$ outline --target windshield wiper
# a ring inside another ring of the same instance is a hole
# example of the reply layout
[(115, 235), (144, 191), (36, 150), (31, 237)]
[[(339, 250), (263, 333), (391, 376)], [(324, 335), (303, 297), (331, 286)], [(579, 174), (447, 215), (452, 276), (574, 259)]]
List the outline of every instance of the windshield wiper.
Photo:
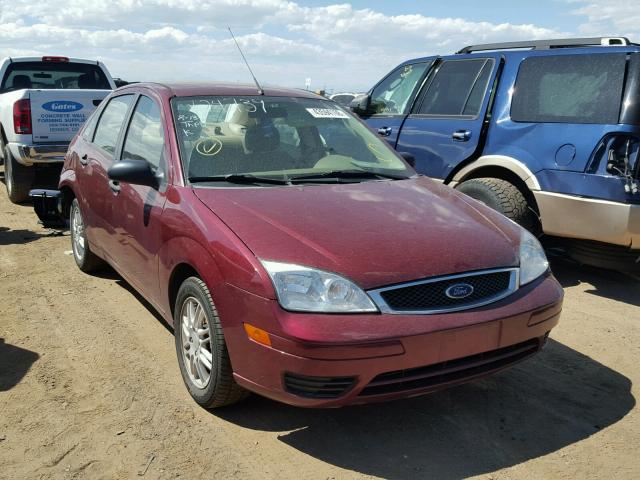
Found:
[(291, 185), (291, 181), (287, 178), (282, 179), (256, 176), (248, 174), (226, 174), (228, 175), (205, 176), (193, 176), (188, 178), (191, 183), (212, 182), (225, 182), (239, 184), (262, 184), (285, 185)]
[(339, 183), (343, 179), (351, 180), (366, 179), (384, 179), (403, 180), (409, 178), (404, 176), (398, 176), (390, 174), (363, 170), (331, 170), (333, 171), (328, 171), (289, 177), (292, 183), (296, 183), (321, 179), (334, 180)]

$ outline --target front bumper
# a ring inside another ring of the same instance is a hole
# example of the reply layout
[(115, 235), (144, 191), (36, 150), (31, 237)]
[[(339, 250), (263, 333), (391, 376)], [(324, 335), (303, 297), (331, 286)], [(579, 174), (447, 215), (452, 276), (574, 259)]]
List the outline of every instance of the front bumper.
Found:
[(561, 237), (582, 239), (623, 246), (633, 249), (640, 249), (640, 205), (637, 205), (542, 191), (535, 191), (534, 195), (539, 208), (543, 230), (545, 234)]
[[(396, 399), (420, 395), (468, 381), (503, 369), (536, 353), (543, 345), (550, 330), (557, 324), (562, 306), (562, 289), (554, 278), (550, 275), (518, 290), (510, 297), (494, 304), (470, 311), (437, 315), (304, 315), (285, 312), (277, 306), (277, 302), (227, 288), (225, 297), (213, 296), (224, 300), (218, 303), (236, 381), (247, 389), (281, 402), (304, 407), (335, 407)], [(271, 338), (271, 347), (248, 340), (242, 325), (244, 321), (269, 331)], [(238, 324), (225, 325), (225, 320), (233, 311)], [(275, 323), (284, 331), (274, 335)]]
[(8, 145), (15, 159), (20, 163), (26, 166), (31, 166), (35, 164), (40, 164), (63, 163), (69, 143), (44, 144), (30, 145), (14, 143), (9, 143)]

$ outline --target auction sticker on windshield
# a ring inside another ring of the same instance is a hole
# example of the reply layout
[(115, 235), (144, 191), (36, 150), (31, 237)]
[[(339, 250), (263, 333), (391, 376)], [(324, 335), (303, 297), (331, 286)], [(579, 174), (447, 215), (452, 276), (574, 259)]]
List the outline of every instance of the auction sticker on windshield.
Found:
[(326, 108), (305, 108), (313, 117), (318, 118), (337, 118), (348, 119), (349, 115), (342, 111), (338, 109)]

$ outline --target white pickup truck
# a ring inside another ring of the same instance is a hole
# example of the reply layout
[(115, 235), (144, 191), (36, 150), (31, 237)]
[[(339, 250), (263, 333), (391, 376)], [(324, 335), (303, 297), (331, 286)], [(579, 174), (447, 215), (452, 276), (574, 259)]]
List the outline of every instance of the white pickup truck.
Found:
[(116, 85), (102, 62), (56, 56), (34, 57), (5, 58), (0, 65), (0, 155), (5, 166), (5, 183), (10, 200), (15, 203), (27, 200), (38, 171), (60, 170), (69, 143), (88, 117)]

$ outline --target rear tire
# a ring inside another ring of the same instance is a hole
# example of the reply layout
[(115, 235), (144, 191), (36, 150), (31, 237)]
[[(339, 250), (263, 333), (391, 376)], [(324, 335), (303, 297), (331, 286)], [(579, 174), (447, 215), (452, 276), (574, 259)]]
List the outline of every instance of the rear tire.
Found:
[(13, 156), (8, 146), (5, 146), (4, 150), (5, 178), (5, 184), (8, 196), (12, 203), (22, 203), (29, 199), (29, 192), (33, 184), (34, 172), (33, 167), (28, 167), (20, 164)]
[(218, 314), (207, 286), (202, 280), (196, 277), (189, 277), (182, 284), (178, 292), (174, 309), (174, 327), (175, 343), (179, 366), (185, 384), (193, 399), (204, 408), (211, 409), (230, 405), (239, 402), (248, 396), (249, 392), (238, 385), (233, 378), (233, 372), (223, 332)]
[(86, 235), (85, 226), (85, 222), (80, 209), (78, 200), (74, 197), (70, 209), (69, 226), (71, 233), (71, 241), (74, 260), (81, 271), (88, 273), (99, 269), (104, 266), (104, 261), (91, 251)]
[(523, 194), (517, 187), (505, 180), (494, 178), (476, 178), (462, 182), (457, 186), (457, 190), (464, 193), (497, 211), (535, 234), (539, 233), (538, 231), (538, 222), (536, 217)]

